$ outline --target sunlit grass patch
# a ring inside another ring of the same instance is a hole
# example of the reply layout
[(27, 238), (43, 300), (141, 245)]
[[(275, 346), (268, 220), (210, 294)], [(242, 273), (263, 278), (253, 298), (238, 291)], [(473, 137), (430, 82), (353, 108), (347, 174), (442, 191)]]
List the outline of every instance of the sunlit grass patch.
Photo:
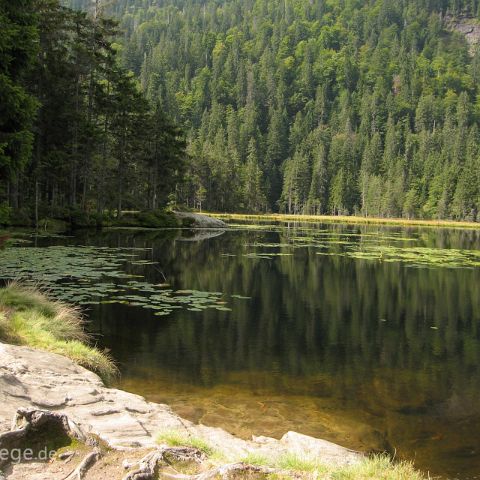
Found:
[(330, 474), (331, 480), (365, 480), (369, 479), (382, 480), (425, 480), (427, 477), (422, 473), (415, 470), (412, 463), (408, 462), (392, 462), (388, 456), (384, 455), (377, 455), (366, 459), (358, 464), (340, 468)]
[(265, 455), (253, 452), (251, 452), (246, 455), (242, 457), (240, 461), (246, 464), (257, 466), (272, 466), (272, 460), (270, 459)]
[(267, 462), (263, 464), (278, 469), (280, 473), (271, 475), (268, 478), (289, 478), (289, 471), (292, 478), (324, 480), (420, 480), (425, 480), (428, 478), (422, 473), (415, 470), (412, 463), (408, 462), (393, 462), (388, 455), (377, 455), (370, 457), (366, 457), (358, 463), (346, 466), (340, 466), (320, 462), (315, 458), (288, 453), (280, 456), (272, 462)]
[(417, 219), (393, 218), (386, 218), (355, 216), (310, 215), (276, 214), (236, 214), (210, 213), (207, 215), (224, 220), (268, 221), (287, 222), (302, 222), (335, 223), (366, 224), (386, 225), (409, 226), (422, 226), (431, 227), (454, 228), (476, 229), (480, 228), (478, 222), (439, 220)]
[[(325, 480), (365, 480), (369, 479), (384, 480), (426, 480), (427, 476), (415, 470), (411, 462), (393, 462), (388, 455), (377, 455), (370, 457), (365, 457), (357, 463), (346, 466), (339, 466), (333, 463), (322, 462), (316, 457), (287, 452), (278, 454), (270, 451), (251, 451), (242, 457), (234, 458), (228, 458), (228, 463), (239, 463), (272, 469), (275, 473), (267, 473), (265, 478), (274, 479), (291, 478)], [(214, 465), (223, 464), (227, 460), (224, 454), (214, 449), (203, 439), (190, 435), (187, 431), (183, 432), (178, 430), (166, 430), (157, 435), (156, 439), (157, 443), (172, 446), (192, 447), (200, 450), (208, 456), (210, 464)]]
[(324, 474), (328, 473), (329, 468), (322, 464), (315, 459), (310, 458), (297, 455), (293, 454), (284, 454), (277, 460), (276, 465), (279, 469), (300, 472), (308, 472), (320, 474)]
[(50, 299), (47, 295), (32, 287), (22, 286), (16, 283), (11, 283), (7, 287), (0, 289), (0, 340), (11, 343), (32, 347), (66, 356), (78, 364), (99, 374), (104, 380), (108, 381), (117, 374), (117, 369), (108, 354), (88, 344), (89, 339), (84, 330), (84, 322), (79, 309), (59, 301)]
[(169, 446), (178, 446), (196, 448), (204, 453), (208, 456), (214, 455), (214, 448), (201, 438), (189, 435), (187, 432), (184, 433), (177, 430), (167, 430), (159, 433), (156, 437), (156, 442), (159, 444), (165, 444)]

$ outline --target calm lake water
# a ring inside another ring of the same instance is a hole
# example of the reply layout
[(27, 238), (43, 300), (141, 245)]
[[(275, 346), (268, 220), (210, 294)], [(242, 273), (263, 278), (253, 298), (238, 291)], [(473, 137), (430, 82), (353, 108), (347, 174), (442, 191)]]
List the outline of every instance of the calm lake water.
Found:
[[(480, 477), (480, 231), (285, 223), (279, 224), (236, 225), (227, 231), (184, 232), (172, 231), (80, 233), (75, 237), (37, 238), (33, 244), (17, 245), (0, 252), (0, 276), (11, 277), (13, 270), (65, 286), (65, 297), (84, 305), (99, 344), (110, 349), (123, 374), (116, 386), (168, 404), (182, 416), (207, 425), (218, 426), (246, 439), (253, 434), (281, 437), (288, 429), (323, 438), (357, 450), (396, 452), (397, 458), (414, 460), (417, 467), (446, 478), (467, 480)], [(59, 258), (54, 267), (64, 272), (56, 275), (46, 266), (48, 258)], [(82, 279), (89, 264), (102, 275), (91, 273)], [(74, 288), (75, 284), (83, 287), (81, 297)]]

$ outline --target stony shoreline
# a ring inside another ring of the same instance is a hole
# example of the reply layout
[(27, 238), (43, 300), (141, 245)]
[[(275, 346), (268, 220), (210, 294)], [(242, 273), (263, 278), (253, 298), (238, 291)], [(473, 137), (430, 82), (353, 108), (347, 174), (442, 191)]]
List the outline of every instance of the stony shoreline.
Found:
[(25, 347), (0, 343), (0, 429), (2, 433), (9, 430), (14, 416), (19, 408), (43, 409), (68, 416), (88, 435), (95, 435), (111, 448), (118, 451), (132, 451), (158, 448), (157, 436), (166, 431), (177, 431), (188, 437), (200, 438), (230, 463), (252, 455), (270, 457), (288, 454), (314, 458), (329, 465), (346, 466), (359, 463), (364, 456), (358, 453), (329, 442), (292, 432), (286, 433), (280, 440), (264, 437), (253, 437), (251, 441), (242, 440), (221, 429), (195, 424), (178, 416), (166, 405), (148, 402), (143, 397), (119, 390), (106, 387), (98, 376), (62, 356)]

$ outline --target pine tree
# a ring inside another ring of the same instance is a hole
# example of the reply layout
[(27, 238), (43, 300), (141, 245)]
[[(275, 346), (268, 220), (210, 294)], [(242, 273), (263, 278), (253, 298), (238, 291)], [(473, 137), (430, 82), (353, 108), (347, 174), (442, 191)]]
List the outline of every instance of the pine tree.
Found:
[(247, 210), (257, 212), (264, 211), (266, 206), (266, 199), (262, 188), (263, 180), (263, 174), (259, 164), (259, 162), (256, 143), (254, 138), (251, 138), (248, 145), (248, 152), (247, 159), (244, 170), (244, 203)]
[(32, 152), (33, 140), (32, 126), (38, 103), (28, 90), (27, 85), (27, 77), (33, 65), (37, 49), (37, 19), (35, 13), (35, 2), (31, 0), (20, 0), (13, 2), (6, 0), (0, 0), (0, 29), (1, 33), (0, 50), (0, 178), (15, 178), (28, 161)]

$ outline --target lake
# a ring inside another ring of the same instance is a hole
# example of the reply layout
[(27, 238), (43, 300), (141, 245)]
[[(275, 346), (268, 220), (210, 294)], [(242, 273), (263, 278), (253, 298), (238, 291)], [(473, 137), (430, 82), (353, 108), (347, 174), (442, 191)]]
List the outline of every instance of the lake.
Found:
[(108, 348), (123, 372), (116, 386), (168, 404), (184, 418), (225, 429), (247, 439), (253, 434), (279, 437), (290, 429), (364, 451), (387, 451), (403, 459), (413, 460), (418, 468), (446, 478), (468, 480), (480, 477), (480, 230), (258, 222), (232, 225), (227, 231), (142, 231), (120, 230), (80, 232), (73, 236), (36, 236), (0, 250), (0, 278), (29, 277), (49, 287), (55, 296), (82, 305), (98, 344)]

